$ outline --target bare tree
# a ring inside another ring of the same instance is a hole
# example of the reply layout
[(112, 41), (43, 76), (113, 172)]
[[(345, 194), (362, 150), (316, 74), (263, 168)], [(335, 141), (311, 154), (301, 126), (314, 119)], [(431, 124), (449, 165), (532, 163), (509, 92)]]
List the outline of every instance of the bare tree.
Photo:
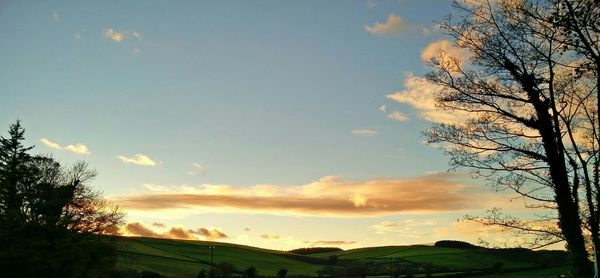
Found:
[(441, 87), (437, 101), (439, 108), (457, 112), (464, 116), (462, 121), (436, 125), (426, 132), (429, 143), (443, 143), (454, 167), (468, 167), (477, 175), (485, 177), (498, 190), (512, 190), (522, 196), (528, 207), (545, 209), (550, 212), (535, 222), (517, 220), (494, 208), (487, 217), (468, 217), (472, 220), (518, 230), (523, 233), (536, 235), (535, 244), (542, 246), (564, 240), (573, 261), (573, 274), (580, 276), (589, 275), (591, 271), (583, 230), (590, 230), (593, 244), (598, 246), (598, 223), (600, 144), (598, 77), (599, 62), (594, 57), (598, 52), (598, 18), (593, 24), (585, 21), (592, 14), (598, 15), (598, 4), (585, 6), (567, 1), (524, 0), (520, 1), (467, 1), (454, 3), (458, 17), (449, 16), (442, 24), (442, 28), (455, 39), (457, 46), (468, 49), (470, 54), (468, 62), (443, 52), (428, 63), (436, 69), (425, 77)]

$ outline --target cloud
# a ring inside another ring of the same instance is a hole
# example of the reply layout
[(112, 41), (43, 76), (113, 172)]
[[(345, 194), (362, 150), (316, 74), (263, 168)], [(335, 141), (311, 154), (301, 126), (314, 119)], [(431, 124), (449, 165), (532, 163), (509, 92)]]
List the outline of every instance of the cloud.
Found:
[(77, 40), (81, 39), (81, 35), (80, 32), (75, 32), (73, 35), (76, 40)]
[(127, 157), (122, 155), (118, 155), (117, 158), (123, 162), (126, 163), (130, 164), (134, 164), (142, 166), (155, 166), (156, 162), (146, 155), (142, 154), (136, 154), (132, 157)]
[(408, 31), (408, 27), (401, 17), (392, 13), (388, 17), (386, 22), (384, 23), (377, 22), (370, 26), (366, 25), (364, 27), (366, 31), (375, 36), (390, 37), (398, 36)]
[(55, 22), (58, 23), (60, 22), (60, 14), (59, 16), (58, 12), (54, 11), (52, 13), (52, 17)]
[(428, 121), (436, 123), (454, 123), (463, 122), (468, 117), (465, 111), (449, 111), (440, 109), (436, 107), (436, 98), (444, 89), (443, 87), (432, 83), (424, 78), (408, 74), (404, 81), (404, 90), (387, 95), (387, 98), (411, 106), (418, 111), (419, 117)]
[(104, 31), (104, 37), (112, 40), (117, 43), (119, 43), (123, 41), (126, 37), (126, 34), (122, 32), (119, 32), (115, 31), (111, 28), (106, 28)]
[(105, 28), (103, 32), (104, 37), (113, 41), (118, 44), (119, 43), (120, 43), (128, 38), (132, 37), (138, 40), (142, 40), (142, 37), (140, 33), (133, 31), (117, 31), (111, 28)]
[(71, 144), (63, 147), (61, 146), (57, 143), (49, 140), (50, 139), (45, 138), (41, 138), (40, 141), (42, 143), (48, 147), (53, 149), (60, 150), (64, 150), (83, 155), (87, 155), (91, 154), (88, 147), (86, 145), (79, 143), (75, 144)]
[(54, 149), (58, 150), (62, 150), (62, 147), (58, 144), (49, 140), (50, 139), (45, 138), (41, 138), (40, 141), (42, 143), (48, 147)]
[(395, 111), (387, 115), (387, 118), (396, 121), (405, 121), (409, 118), (408, 117), (402, 114), (398, 111)]
[(356, 217), (360, 216), (394, 214), (409, 212), (439, 212), (465, 210), (481, 205), (482, 197), (472, 192), (473, 188), (460, 182), (459, 176), (448, 173), (439, 173), (405, 179), (381, 178), (362, 181), (346, 181), (336, 176), (327, 176), (308, 184), (279, 186), (271, 185), (240, 186), (211, 184), (172, 186), (146, 185), (147, 192), (115, 197), (113, 201), (129, 211), (148, 211), (178, 209), (188, 209), (192, 211), (199, 208), (222, 209), (226, 211), (259, 212), (277, 214), (336, 216)]
[(124, 233), (127, 235), (139, 236), (150, 237), (161, 237), (160, 235), (152, 230), (141, 223), (137, 222), (132, 222), (134, 223), (128, 223), (124, 228)]
[(386, 105), (381, 105), (378, 109), (379, 111), (383, 113), (387, 113), (387, 109)]
[(370, 226), (377, 234), (392, 233), (396, 233), (406, 237), (410, 237), (415, 238), (425, 236), (430, 234), (432, 227), (437, 225), (436, 221), (428, 220), (418, 220), (410, 219), (396, 222), (384, 221)]
[(439, 24), (435, 24), (429, 27), (423, 27), (421, 28), (421, 32), (424, 36), (428, 36), (440, 32), (441, 29)]
[(280, 235), (274, 234), (262, 234), (260, 237), (267, 240), (276, 240), (280, 239)]
[(469, 60), (471, 54), (469, 50), (465, 48), (460, 48), (456, 46), (449, 40), (444, 39), (442, 40), (436, 41), (429, 44), (422, 52), (421, 57), (424, 62), (427, 62), (435, 58), (449, 63), (451, 58), (455, 58), (461, 61), (463, 64)]
[[(157, 232), (139, 222), (130, 222), (123, 228), (122, 233), (127, 236), (137, 236), (163, 238), (193, 240), (197, 240), (196, 234), (207, 240), (217, 240), (227, 238), (228, 236), (222, 232), (216, 229), (199, 228), (195, 230), (188, 229), (180, 227), (170, 227), (164, 232)], [(154, 223), (151, 225), (162, 228), (166, 228), (166, 225), (159, 223)]]
[(190, 230), (193, 234), (196, 234), (202, 236), (207, 240), (218, 240), (228, 238), (228, 236), (222, 232), (217, 229), (198, 228), (198, 229), (194, 231)]
[(74, 153), (80, 154), (89, 155), (90, 153), (89, 149), (84, 145), (80, 143), (78, 143), (74, 145), (68, 145), (63, 148)]
[(312, 247), (319, 246), (332, 246), (349, 245), (357, 243), (355, 242), (357, 241), (352, 241), (334, 240), (330, 241), (325, 240), (321, 241), (305, 241), (302, 243), (307, 244)]
[(153, 222), (155, 223), (152, 223), (152, 227), (153, 226), (161, 228), (165, 228), (167, 226), (163, 223), (157, 222)]
[(189, 175), (193, 175), (200, 174), (204, 176), (206, 175), (206, 171), (205, 167), (198, 163), (194, 162), (190, 164), (192, 165), (193, 170), (188, 172)]
[(377, 0), (367, 0), (367, 7), (370, 8), (375, 8), (373, 7), (377, 6), (378, 2), (377, 4)]
[(358, 136), (368, 137), (375, 136), (379, 134), (379, 132), (374, 130), (368, 129), (356, 129), (351, 131), (352, 134)]

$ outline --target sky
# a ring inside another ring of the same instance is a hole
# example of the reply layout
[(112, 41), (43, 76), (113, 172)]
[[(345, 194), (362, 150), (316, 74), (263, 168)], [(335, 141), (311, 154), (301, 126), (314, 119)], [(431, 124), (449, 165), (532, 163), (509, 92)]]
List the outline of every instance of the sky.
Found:
[(459, 239), (477, 243), (478, 237), (494, 243), (520, 244), (523, 238), (460, 220), (465, 214), (482, 215), (491, 207), (502, 207), (523, 215), (522, 203), (505, 193), (491, 191), (483, 181), (472, 179), (466, 171), (448, 172), (448, 159), (437, 146), (424, 144), (423, 131), (435, 124), (461, 119), (459, 114), (435, 110), (433, 96), (438, 88), (421, 77), (430, 70), (423, 62), (443, 50), (458, 57), (466, 56), (438, 28), (436, 22), (452, 12), (450, 0), (407, 1), (158, 1), (0, 1), (0, 89), (0, 127), (4, 127), (4, 136), (9, 125), (19, 118), (26, 129), (27, 144), (36, 146), (34, 152), (51, 155), (66, 164), (84, 160), (99, 173), (92, 185), (128, 214), (124, 234), (232, 242), (282, 250), (311, 246), (337, 246), (345, 249), (369, 246), (431, 243), (443, 239)]

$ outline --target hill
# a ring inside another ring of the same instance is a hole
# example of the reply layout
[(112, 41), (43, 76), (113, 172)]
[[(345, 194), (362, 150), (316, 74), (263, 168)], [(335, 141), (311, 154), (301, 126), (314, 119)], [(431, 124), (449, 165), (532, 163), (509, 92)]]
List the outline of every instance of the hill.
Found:
[(301, 255), (285, 252), (227, 243), (135, 237), (117, 237), (120, 246), (118, 265), (120, 269), (134, 269), (138, 271), (149, 271), (159, 273), (165, 277), (196, 277), (201, 269), (209, 270), (211, 266), (211, 246), (215, 246), (213, 261), (215, 265), (225, 262), (232, 264), (239, 272), (253, 265), (261, 276), (274, 277), (279, 269), (288, 269), (288, 277), (301, 276), (339, 276), (368, 274), (373, 275), (388, 275), (395, 273), (402, 275), (411, 273), (421, 277), (432, 273), (437, 277), (468, 276), (486, 277), (491, 274), (495, 277), (517, 277), (521, 274), (540, 273), (541, 277), (555, 277), (560, 273), (565, 273), (566, 253), (561, 251), (533, 251), (521, 248), (515, 249), (496, 249), (476, 248), (466, 249), (417, 245), (409, 246), (393, 246), (373, 247), (306, 255)]

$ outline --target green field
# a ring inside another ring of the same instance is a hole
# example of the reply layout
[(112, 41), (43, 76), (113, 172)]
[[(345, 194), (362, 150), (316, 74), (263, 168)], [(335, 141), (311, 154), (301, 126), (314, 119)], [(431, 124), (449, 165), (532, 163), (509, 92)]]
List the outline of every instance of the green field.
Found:
[[(367, 265), (372, 269), (378, 269), (380, 277), (390, 277), (384, 275), (392, 266), (405, 265), (413, 266), (415, 277), (425, 277), (425, 264), (436, 269), (428, 272), (434, 277), (443, 277), (448, 275), (469, 273), (473, 277), (495, 277), (499, 278), (520, 277), (554, 277), (568, 271), (563, 261), (543, 261), (543, 254), (527, 250), (526, 254), (495, 251), (491, 249), (460, 249), (417, 245), (411, 246), (395, 246), (373, 247), (326, 253), (314, 254), (309, 256), (297, 255), (286, 252), (233, 244), (215, 242), (176, 240), (149, 238), (122, 237), (118, 239), (120, 247), (118, 265), (119, 269), (133, 269), (139, 271), (150, 271), (158, 273), (165, 277), (195, 277), (201, 269), (209, 270), (211, 266), (211, 251), (210, 246), (214, 246), (214, 265), (224, 262), (232, 264), (240, 271), (252, 266), (256, 267), (260, 276), (274, 277), (277, 271), (284, 268), (288, 270), (288, 277), (297, 276), (318, 276), (319, 271), (327, 267), (332, 256), (337, 258), (337, 268), (350, 267), (357, 264)], [(490, 272), (494, 268), (494, 275)]]

